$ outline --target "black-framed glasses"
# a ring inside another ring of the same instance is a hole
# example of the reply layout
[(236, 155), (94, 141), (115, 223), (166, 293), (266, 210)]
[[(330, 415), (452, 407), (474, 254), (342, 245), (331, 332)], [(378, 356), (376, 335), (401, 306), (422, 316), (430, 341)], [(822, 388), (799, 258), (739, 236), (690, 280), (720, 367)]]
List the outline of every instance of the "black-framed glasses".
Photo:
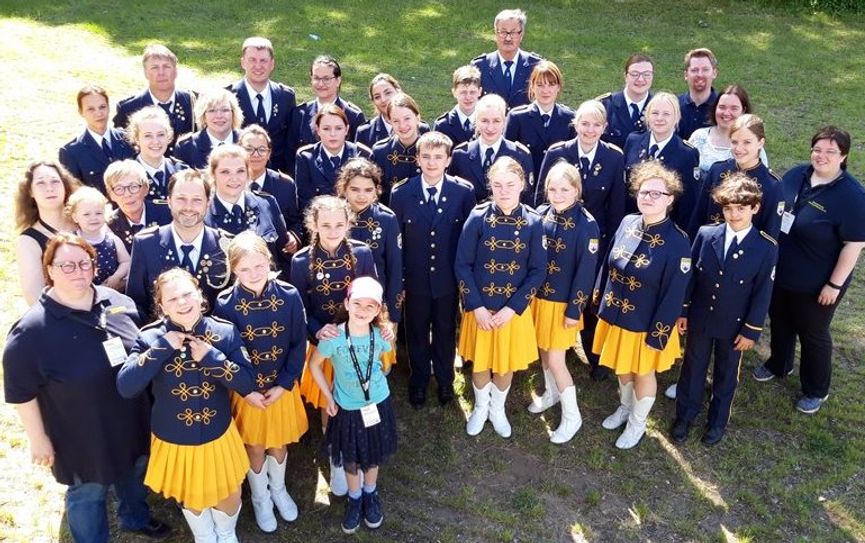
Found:
[(321, 83), (327, 85), (328, 85), (336, 79), (336, 77), (329, 76), (325, 77), (318, 77), (314, 76), (310, 79), (312, 79), (313, 83)]
[(638, 79), (640, 78), (647, 79), (651, 79), (653, 76), (653, 71), (627, 71), (627, 75), (634, 79)]
[(251, 155), (263, 156), (270, 151), (270, 147), (265, 146), (255, 147), (249, 147), (243, 146), (244, 150)]
[(666, 192), (655, 190), (641, 190), (637, 193), (639, 197), (644, 198), (648, 196), (651, 200), (658, 200), (662, 196), (668, 196), (672, 195), (668, 192)]
[(53, 267), (58, 268), (65, 274), (71, 274), (79, 269), (82, 271), (89, 271), (93, 268), (94, 264), (92, 260), (82, 260), (78, 262), (68, 261), (50, 264)]
[(523, 30), (506, 31), (502, 30), (497, 30), (496, 33), (499, 37), (506, 38), (519, 37), (523, 32)]
[(136, 184), (132, 185), (117, 185), (112, 188), (112, 193), (118, 196), (122, 196), (127, 193), (131, 195), (134, 195), (140, 192), (143, 187), (141, 184)]

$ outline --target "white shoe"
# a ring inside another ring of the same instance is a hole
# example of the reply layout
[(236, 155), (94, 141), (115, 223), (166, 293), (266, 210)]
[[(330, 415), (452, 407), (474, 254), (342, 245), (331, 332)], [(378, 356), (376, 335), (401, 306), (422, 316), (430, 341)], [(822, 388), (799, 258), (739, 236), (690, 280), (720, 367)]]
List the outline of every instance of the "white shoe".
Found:
[(207, 508), (203, 510), (197, 515), (188, 510), (183, 507), (182, 512), (191, 530), (195, 543), (217, 543), (217, 536), (211, 508)]
[(634, 403), (625, 429), (616, 442), (616, 447), (620, 449), (630, 449), (634, 447), (638, 444), (645, 433), (648, 416), (656, 397), (646, 397), (638, 400), (634, 399)]
[(504, 438), (511, 438), (512, 429), (505, 412), (505, 402), (510, 389), (510, 385), (507, 389), (501, 391), (494, 384), (491, 389), (491, 400), (489, 412), (489, 419), (493, 426), (497, 434)]
[(472, 384), (475, 397), (475, 404), (472, 412), (467, 422), (466, 431), (469, 436), (475, 436), (482, 432), (485, 423), (489, 417), (491, 397), (491, 389), (494, 388), (492, 382), (488, 382), (483, 388), (479, 389)]
[(269, 482), (269, 488), (272, 501), (284, 521), (291, 522), (296, 520), (298, 516), (298, 507), (287, 491), (285, 485), (285, 476), (287, 457), (280, 463), (272, 456), (266, 456), (267, 475)]
[(260, 473), (256, 473), (250, 468), (247, 474), (247, 479), (249, 484), (251, 500), (257, 525), (263, 532), (270, 533), (274, 532), (277, 528), (277, 520), (274, 513), (274, 504), (271, 498), (271, 494), (268, 488), (268, 469), (267, 462), (262, 468)]
[(620, 404), (614, 413), (604, 419), (602, 423), (603, 428), (610, 430), (615, 430), (627, 422), (633, 405), (633, 382), (623, 384), (619, 383)]
[(332, 494), (339, 497), (344, 496), (348, 493), (348, 488), (346, 476), (344, 468), (335, 466), (331, 460), (330, 465), (330, 487)]
[(534, 397), (532, 402), (527, 408), (530, 413), (539, 414), (545, 411), (560, 401), (560, 395), (552, 371), (548, 368), (543, 370), (545, 388), (542, 396), (538, 396)]
[(218, 543), (239, 543), (235, 530), (241, 507), (238, 507), (238, 511), (231, 515), (214, 508), (211, 509)]
[(671, 400), (675, 400), (677, 397), (677, 383), (674, 383), (667, 388), (664, 393), (665, 397)]
[(561, 392), (561, 410), (562, 412), (560, 424), (550, 437), (550, 441), (555, 444), (562, 444), (571, 440), (580, 428), (582, 424), (582, 420), (577, 401), (575, 386), (571, 385)]

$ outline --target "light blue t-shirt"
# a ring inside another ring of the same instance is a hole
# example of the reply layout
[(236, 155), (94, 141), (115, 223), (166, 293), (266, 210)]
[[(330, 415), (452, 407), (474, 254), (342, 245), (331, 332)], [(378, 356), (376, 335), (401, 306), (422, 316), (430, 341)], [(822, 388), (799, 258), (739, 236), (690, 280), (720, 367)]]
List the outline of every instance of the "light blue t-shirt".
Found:
[[(391, 350), (390, 344), (382, 339), (378, 328), (373, 327), (374, 341), (373, 366), (370, 379), (369, 396), (371, 401), (365, 402), (363, 391), (352, 361), (345, 335), (345, 324), (338, 326), (339, 333), (337, 337), (320, 341), (317, 348), (323, 356), (330, 359), (334, 369), (334, 384), (333, 397), (341, 409), (358, 410), (370, 403), (378, 404), (389, 396), (389, 389), (386, 377), (382, 371), (381, 354)], [(369, 335), (350, 337), (363, 377), (365, 377), (369, 360)]]

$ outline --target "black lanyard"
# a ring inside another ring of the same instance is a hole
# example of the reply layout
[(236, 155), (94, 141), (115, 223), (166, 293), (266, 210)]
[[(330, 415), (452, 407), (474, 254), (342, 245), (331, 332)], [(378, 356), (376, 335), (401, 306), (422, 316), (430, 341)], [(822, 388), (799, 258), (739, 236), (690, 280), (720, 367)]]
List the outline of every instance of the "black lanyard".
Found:
[(40, 218), (38, 221), (39, 224), (52, 235), (54, 235), (58, 233), (58, 229), (54, 228), (48, 224), (43, 220)]
[(362, 372), (355, 350), (351, 343), (348, 327), (348, 323), (345, 324), (345, 335), (348, 346), (349, 352), (354, 368), (355, 372), (364, 394), (364, 398), (366, 402), (370, 402), (369, 391), (373, 363), (374, 351), (374, 336), (372, 324), (370, 325), (369, 336), (370, 340), (369, 351), (369, 358), (365, 378)]

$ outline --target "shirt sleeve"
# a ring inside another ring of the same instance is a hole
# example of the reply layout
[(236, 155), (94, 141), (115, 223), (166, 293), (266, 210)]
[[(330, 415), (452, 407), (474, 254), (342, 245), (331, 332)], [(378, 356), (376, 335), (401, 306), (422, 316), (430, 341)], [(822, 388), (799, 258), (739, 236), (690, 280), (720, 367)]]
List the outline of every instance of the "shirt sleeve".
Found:
[(42, 372), (39, 358), (28, 348), (35, 343), (35, 338), (29, 337), (19, 327), (20, 322), (14, 326), (7, 338), (6, 346), (3, 355), (4, 391), (6, 403), (19, 404), (28, 402), (37, 397), (39, 389), (46, 385), (48, 381)]

